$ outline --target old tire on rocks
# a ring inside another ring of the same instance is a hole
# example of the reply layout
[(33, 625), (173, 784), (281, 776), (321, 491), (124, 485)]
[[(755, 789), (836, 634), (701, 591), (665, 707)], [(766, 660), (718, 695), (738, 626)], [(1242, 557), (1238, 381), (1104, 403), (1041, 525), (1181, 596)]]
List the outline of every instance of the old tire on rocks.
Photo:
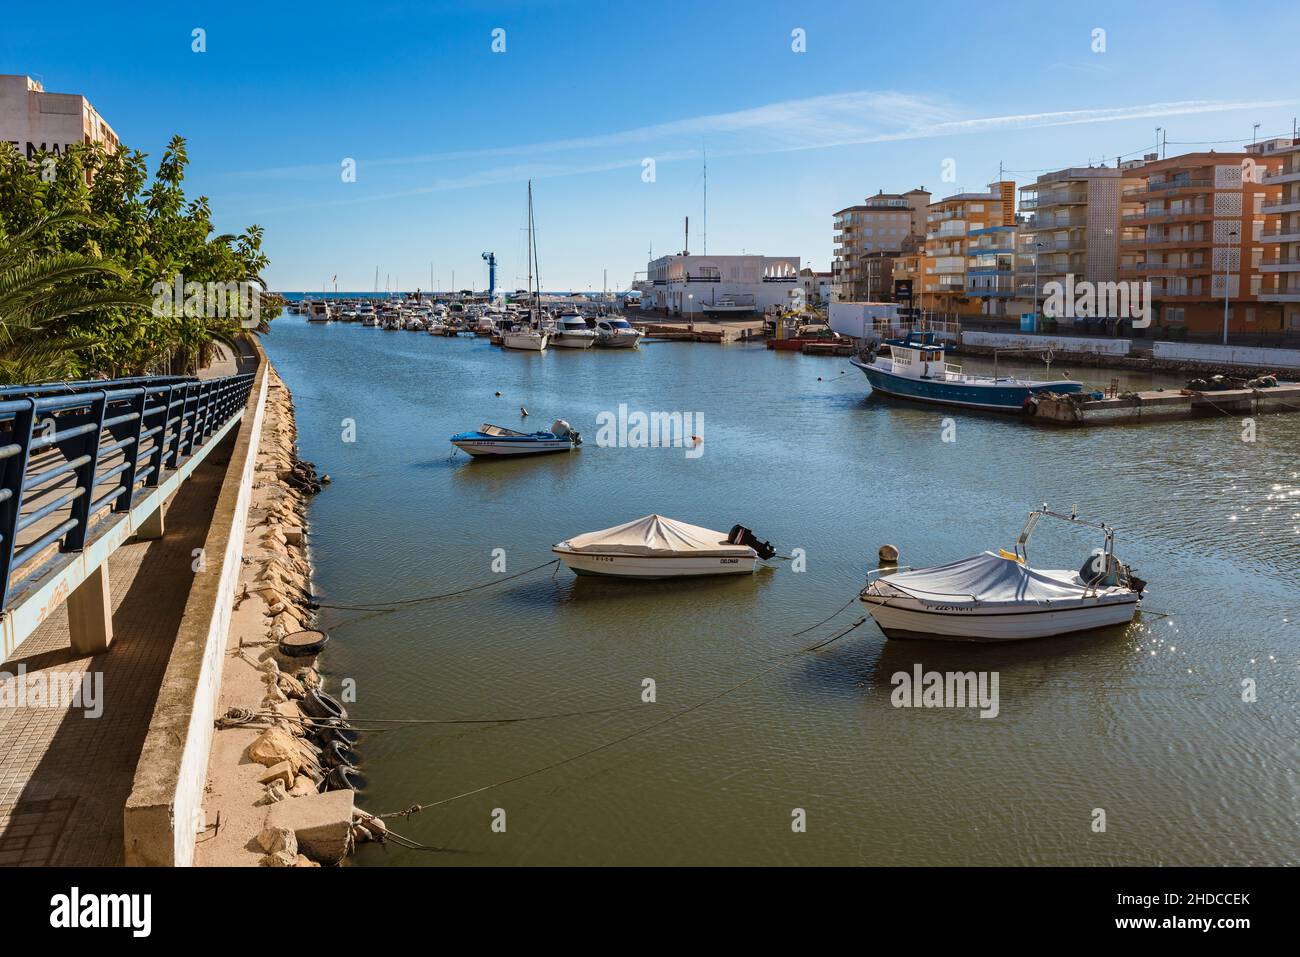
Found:
[(361, 774), (355, 768), (351, 768), (345, 765), (339, 765), (332, 769), (325, 778), (324, 789), (328, 791), (337, 790), (350, 790), (359, 791), (363, 789), (365, 781)]
[(311, 657), (318, 655), (329, 640), (329, 636), (325, 631), (315, 629), (297, 631), (287, 635), (279, 640), (278, 646), (280, 653), (290, 658)]
[(343, 721), (347, 719), (347, 712), (342, 703), (332, 696), (318, 688), (308, 690), (301, 703), (304, 711), (311, 717), (319, 719), (336, 719)]

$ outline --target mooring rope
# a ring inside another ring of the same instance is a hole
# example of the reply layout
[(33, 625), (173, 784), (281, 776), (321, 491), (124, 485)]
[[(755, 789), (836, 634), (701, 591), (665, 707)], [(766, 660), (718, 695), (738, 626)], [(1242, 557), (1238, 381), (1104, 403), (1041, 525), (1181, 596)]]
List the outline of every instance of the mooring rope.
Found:
[(558, 558), (508, 576), (493, 579), (483, 583), (449, 592), (384, 602), (348, 604), (338, 603), (311, 603), (308, 607), (314, 610), (323, 608), (337, 610), (382, 611), (394, 610), (401, 607), (454, 597), (486, 588), (527, 575), (558, 563)]
[[(840, 632), (826, 639), (800, 649), (783, 654), (770, 666), (721, 691), (704, 698), (651, 724), (596, 746), (541, 767), (446, 798), (429, 802), (413, 804), (402, 810), (375, 815), (382, 819), (397, 817), (406, 817), (425, 809), (441, 806), (552, 770), (638, 737), (691, 713), (740, 689), (766, 675), (798, 656), (824, 647), (836, 641), (858, 628), (869, 619), (864, 616)], [(856, 595), (830, 617), (835, 617), (857, 599)], [(801, 634), (818, 626), (814, 625), (797, 634)]]

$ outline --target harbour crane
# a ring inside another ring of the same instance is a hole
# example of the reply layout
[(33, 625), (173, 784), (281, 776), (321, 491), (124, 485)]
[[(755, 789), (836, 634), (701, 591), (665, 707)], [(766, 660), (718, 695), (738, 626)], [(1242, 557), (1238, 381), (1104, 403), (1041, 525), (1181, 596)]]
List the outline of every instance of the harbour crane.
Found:
[(497, 261), (494, 251), (482, 252), (482, 259), (488, 263), (489, 273), (489, 282), (488, 297), (490, 302), (494, 298), (495, 284), (495, 277)]

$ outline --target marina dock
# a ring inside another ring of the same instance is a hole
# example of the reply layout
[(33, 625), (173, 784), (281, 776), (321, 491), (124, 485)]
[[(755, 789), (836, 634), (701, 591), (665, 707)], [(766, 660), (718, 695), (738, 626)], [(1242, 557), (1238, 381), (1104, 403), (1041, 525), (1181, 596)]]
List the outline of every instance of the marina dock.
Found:
[(1054, 425), (1086, 426), (1199, 417), (1210, 415), (1251, 415), (1263, 412), (1300, 412), (1300, 383), (1280, 383), (1274, 387), (1198, 391), (1187, 389), (1176, 391), (1146, 391), (1099, 399), (1082, 399), (1078, 396), (1044, 395), (1039, 397), (1032, 420)]

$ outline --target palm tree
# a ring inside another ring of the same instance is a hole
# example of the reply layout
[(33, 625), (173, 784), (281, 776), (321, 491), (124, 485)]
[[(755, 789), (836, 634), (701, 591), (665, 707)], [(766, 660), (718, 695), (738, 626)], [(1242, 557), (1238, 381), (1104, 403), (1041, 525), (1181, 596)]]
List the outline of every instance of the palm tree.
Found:
[(148, 301), (138, 294), (118, 289), (88, 287), (87, 280), (127, 279), (126, 271), (109, 261), (80, 253), (51, 251), (39, 239), (49, 231), (72, 224), (95, 225), (95, 221), (79, 213), (63, 212), (47, 215), (20, 232), (7, 236), (0, 232), (0, 383), (25, 383), (66, 377), (76, 372), (76, 336), (61, 328), (63, 320), (102, 308), (143, 307)]

